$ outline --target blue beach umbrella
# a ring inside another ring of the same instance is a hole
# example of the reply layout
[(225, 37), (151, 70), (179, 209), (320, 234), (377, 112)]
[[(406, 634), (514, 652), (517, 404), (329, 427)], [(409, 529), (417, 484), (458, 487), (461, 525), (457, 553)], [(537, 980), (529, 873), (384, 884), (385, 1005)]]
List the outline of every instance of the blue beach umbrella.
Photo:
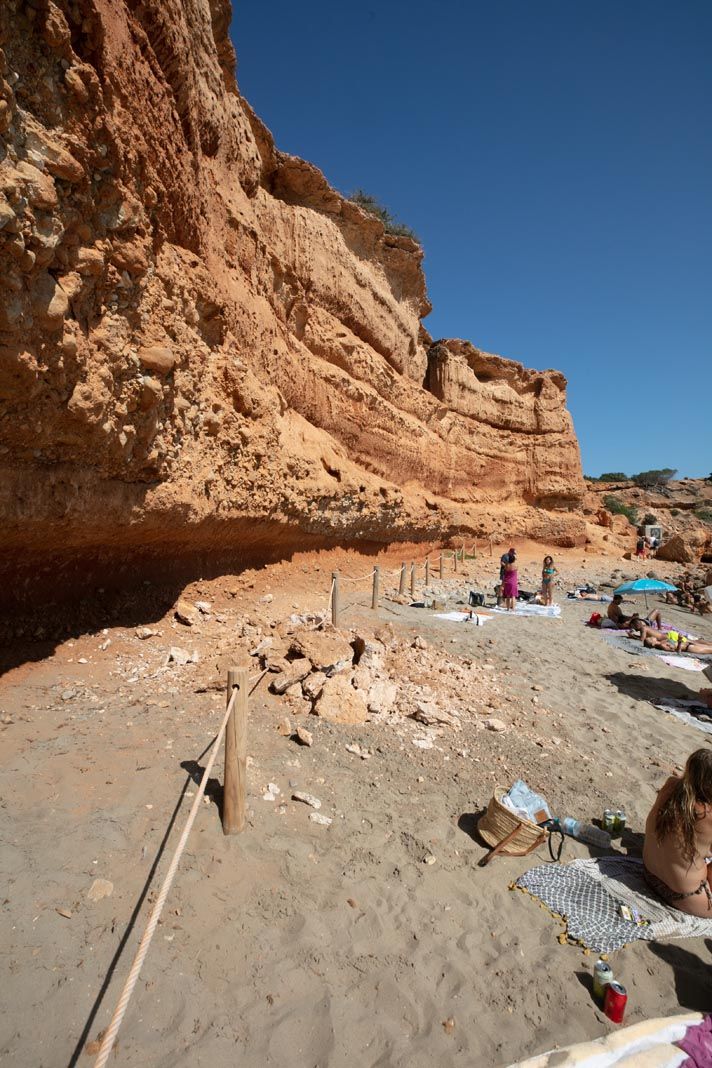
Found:
[(646, 606), (647, 608), (647, 593), (674, 591), (678, 588), (662, 580), (646, 578), (642, 578), (627, 582), (615, 589), (614, 593), (619, 594), (630, 593), (628, 594), (643, 593), (645, 596)]

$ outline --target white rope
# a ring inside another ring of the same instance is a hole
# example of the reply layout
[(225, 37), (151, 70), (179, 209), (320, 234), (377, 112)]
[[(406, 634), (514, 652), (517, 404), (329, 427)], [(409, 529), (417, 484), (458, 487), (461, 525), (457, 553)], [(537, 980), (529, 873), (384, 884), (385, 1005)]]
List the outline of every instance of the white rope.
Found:
[(356, 576), (356, 577), (345, 575), (340, 575), (340, 579), (346, 582), (359, 583), (367, 580), (372, 578), (375, 573), (375, 568), (369, 573), (367, 573), (361, 576)]
[(112, 1049), (119, 1029), (157, 925), (201, 801), (238, 691), (234, 689), (215, 741), (185, 826), (159, 894), (150, 916), (131, 968), (109, 1026), (104, 1036), (93, 1068), (104, 1068)]

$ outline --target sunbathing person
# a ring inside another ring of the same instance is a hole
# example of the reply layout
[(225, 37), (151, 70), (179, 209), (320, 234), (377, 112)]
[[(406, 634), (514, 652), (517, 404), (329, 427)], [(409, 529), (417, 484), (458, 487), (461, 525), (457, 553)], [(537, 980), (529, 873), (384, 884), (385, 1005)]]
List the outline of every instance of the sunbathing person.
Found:
[(645, 877), (652, 890), (669, 905), (688, 914), (712, 918), (712, 864), (708, 866), (705, 858), (712, 853), (712, 749), (700, 749), (689, 755), (683, 775), (670, 777), (660, 791), (646, 821), (643, 855)]
[(658, 649), (669, 652), (677, 652), (678, 642), (682, 637), (683, 641), (685, 637), (675, 630), (659, 631), (644, 626), (642, 630), (635, 633), (629, 633), (629, 637), (639, 636), (646, 648)]
[(702, 655), (712, 655), (712, 642), (687, 637), (684, 635), (679, 635), (676, 650), (677, 653), (684, 652)]
[(641, 617), (638, 612), (633, 613), (630, 619), (629, 624), (630, 629), (639, 632), (643, 638), (643, 630), (654, 628), (661, 631), (663, 626), (661, 611), (656, 609), (648, 613), (646, 617)]

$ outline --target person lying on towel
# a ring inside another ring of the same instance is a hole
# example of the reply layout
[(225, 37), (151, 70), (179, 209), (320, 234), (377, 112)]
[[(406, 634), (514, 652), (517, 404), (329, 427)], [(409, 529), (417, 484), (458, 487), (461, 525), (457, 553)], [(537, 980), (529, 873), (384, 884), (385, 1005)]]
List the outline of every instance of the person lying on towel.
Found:
[(692, 915), (712, 918), (712, 863), (706, 863), (712, 852), (712, 749), (699, 749), (689, 756), (682, 777), (671, 776), (660, 791), (646, 821), (643, 855), (645, 880), (657, 896), (676, 909)]
[(712, 655), (712, 643), (698, 639), (689, 637), (674, 630), (659, 632), (648, 629), (643, 635), (643, 642), (646, 647), (673, 653), (687, 653), (701, 655)]

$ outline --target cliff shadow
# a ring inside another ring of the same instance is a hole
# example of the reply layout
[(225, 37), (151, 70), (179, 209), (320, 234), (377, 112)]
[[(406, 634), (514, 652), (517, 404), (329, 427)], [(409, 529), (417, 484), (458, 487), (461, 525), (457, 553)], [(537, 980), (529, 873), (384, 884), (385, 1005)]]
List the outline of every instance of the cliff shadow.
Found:
[[(389, 544), (311, 536), (298, 528), (270, 524), (254, 524), (248, 534), (242, 527), (232, 530), (221, 546), (204, 546), (191, 550), (174, 542), (154, 543), (149, 550), (134, 546), (109, 549), (72, 550), (62, 554), (44, 555), (39, 559), (8, 555), (0, 565), (0, 676), (25, 664), (47, 660), (62, 642), (86, 636), (99, 636), (103, 628), (133, 628), (159, 624), (191, 583), (238, 579), (246, 572), (258, 572), (269, 565), (288, 562), (297, 554), (345, 549), (375, 558), (389, 549)], [(324, 590), (324, 602), (328, 594), (328, 582)]]

